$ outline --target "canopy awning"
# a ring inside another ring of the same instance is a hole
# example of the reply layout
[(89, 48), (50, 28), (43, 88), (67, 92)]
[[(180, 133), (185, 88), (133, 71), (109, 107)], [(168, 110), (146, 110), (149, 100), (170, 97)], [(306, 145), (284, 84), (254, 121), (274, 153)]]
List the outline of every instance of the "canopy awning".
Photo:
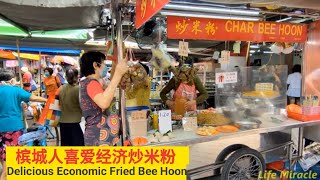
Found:
[[(23, 52), (37, 52), (35, 53), (41, 52), (43, 54), (48, 54), (52, 55), (53, 54), (58, 55), (56, 54), (65, 55), (71, 55), (76, 56), (80, 55), (81, 51), (82, 50), (65, 49), (59, 49), (41, 48), (24, 47), (20, 47), (20, 51)], [(17, 51), (17, 48), (14, 46), (0, 46), (0, 49), (6, 50)]]
[(100, 18), (102, 10), (107, 3), (109, 3), (109, 0), (53, 0), (55, 1), (49, 0), (34, 1), (26, 0), (0, 0), (0, 14), (3, 19), (14, 22), (17, 26), (21, 27), (24, 31), (45, 30), (72, 29), (90, 28), (98, 26), (100, 23)]
[[(37, 54), (22, 53), (20, 53), (20, 58), (32, 60), (36, 60), (39, 61), (40, 60), (40, 56)], [(17, 52), (13, 52), (13, 55), (16, 57), (18, 57), (18, 53)]]

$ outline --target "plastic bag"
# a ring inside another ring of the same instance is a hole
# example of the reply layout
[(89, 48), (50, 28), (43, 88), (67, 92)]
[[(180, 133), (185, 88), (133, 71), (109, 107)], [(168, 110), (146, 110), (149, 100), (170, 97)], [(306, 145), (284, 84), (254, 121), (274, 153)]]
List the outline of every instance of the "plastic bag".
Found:
[(164, 50), (164, 45), (162, 44), (157, 45), (159, 46), (153, 47), (151, 48), (152, 52), (152, 57), (150, 61), (155, 68), (159, 70), (165, 70), (169, 68), (169, 67), (173, 67), (176, 62), (176, 61), (169, 53)]
[(130, 59), (128, 62), (129, 68), (128, 72), (123, 76), (120, 84), (122, 89), (125, 89), (126, 93), (128, 99), (131, 99), (135, 98), (136, 92), (139, 89), (144, 87), (148, 87), (148, 82), (149, 84), (148, 78), (149, 78), (146, 70), (141, 64), (136, 61), (133, 61), (134, 57), (133, 52), (129, 49), (128, 51)]
[(42, 130), (39, 130), (31, 132), (26, 133), (19, 137), (18, 142), (19, 145), (26, 145), (33, 141), (46, 139), (47, 136), (46, 131), (45, 129), (40, 129)]

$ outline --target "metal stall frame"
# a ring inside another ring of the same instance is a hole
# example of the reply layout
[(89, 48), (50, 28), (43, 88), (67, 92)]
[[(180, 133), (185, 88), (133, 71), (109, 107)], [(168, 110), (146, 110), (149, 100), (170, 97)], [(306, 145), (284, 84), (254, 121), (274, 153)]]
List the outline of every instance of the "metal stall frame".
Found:
[[(304, 122), (298, 121), (282, 116), (276, 117), (281, 120), (281, 123), (274, 123), (265, 124), (263, 123), (261, 128), (254, 129), (250, 130), (241, 131), (234, 133), (221, 134), (214, 136), (209, 136), (203, 137), (199, 136), (192, 132), (185, 132), (182, 130), (174, 131), (176, 137), (179, 137), (172, 141), (160, 143), (150, 144), (147, 146), (188, 146), (208, 142), (213, 142), (219, 140), (226, 139), (230, 139), (235, 137), (251, 135), (266, 133), (277, 132), (281, 131), (294, 129), (299, 128), (297, 147), (297, 155), (293, 157), (292, 149), (293, 151), (294, 141), (289, 141), (282, 144), (278, 144), (260, 151), (259, 152), (263, 154), (269, 152), (285, 147), (287, 148), (287, 157), (291, 165), (293, 160), (301, 157), (303, 153), (303, 135), (304, 127), (311, 126), (320, 125), (320, 121), (316, 121)], [(112, 13), (116, 20), (117, 45), (118, 49), (118, 59), (121, 60), (123, 59), (123, 51), (122, 47), (123, 35), (122, 28), (121, 19), (122, 11), (121, 13), (120, 3), (116, 0), (112, 0)], [(207, 171), (214, 171), (220, 168), (223, 168), (226, 159), (220, 160), (208, 165), (192, 169), (187, 169), (188, 179), (192, 177)], [(126, 131), (127, 133), (125, 98), (125, 93), (122, 89), (120, 95), (121, 98), (120, 105), (122, 124), (122, 137), (125, 141), (127, 137)], [(229, 154), (237, 151), (243, 148), (247, 148), (247, 146), (235, 143), (224, 150), (230, 150)], [(233, 145), (237, 146), (239, 147), (235, 149)]]

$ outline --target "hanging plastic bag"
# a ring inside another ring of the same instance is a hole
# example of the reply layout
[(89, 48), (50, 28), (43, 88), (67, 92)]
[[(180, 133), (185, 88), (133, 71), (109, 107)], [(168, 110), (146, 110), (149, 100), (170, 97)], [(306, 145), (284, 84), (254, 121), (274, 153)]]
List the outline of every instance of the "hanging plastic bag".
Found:
[(169, 68), (169, 67), (173, 67), (176, 62), (176, 61), (169, 53), (164, 50), (164, 45), (162, 44), (157, 45), (159, 46), (153, 47), (151, 48), (152, 52), (152, 57), (150, 61), (155, 68), (159, 70), (165, 70)]
[(136, 91), (140, 88), (147, 87), (148, 85), (148, 76), (147, 72), (143, 66), (137, 61), (134, 61), (135, 59), (134, 55), (131, 49), (128, 49), (128, 58), (129, 58), (128, 62), (129, 68), (128, 72), (124, 75), (121, 81), (121, 88), (126, 90), (126, 94), (128, 99), (132, 99), (135, 98)]

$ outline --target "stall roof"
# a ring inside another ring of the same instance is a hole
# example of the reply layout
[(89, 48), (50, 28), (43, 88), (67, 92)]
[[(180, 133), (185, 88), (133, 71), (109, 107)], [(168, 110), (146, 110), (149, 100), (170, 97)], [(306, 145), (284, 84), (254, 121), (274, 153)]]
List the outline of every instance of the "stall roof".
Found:
[[(24, 47), (20, 47), (20, 51), (23, 52), (39, 53), (40, 52), (46, 54), (59, 54), (70, 55), (74, 55), (78, 56), (81, 52), (81, 50), (65, 49), (58, 49), (44, 48), (40, 48)], [(17, 51), (17, 47), (13, 46), (0, 46), (0, 49), (6, 50)]]
[(245, 4), (269, 5), (274, 6), (280, 6), (296, 8), (302, 8), (311, 9), (320, 10), (320, 1), (318, 0), (173, 0), (173, 2), (181, 2), (185, 1), (190, 2), (200, 2), (198, 3), (205, 2), (213, 3), (230, 4), (238, 5)]
[(11, 22), (20, 27), (25, 31), (42, 30), (70, 29), (86, 28), (97, 27), (100, 23), (100, 18), (102, 10), (105, 4), (109, 3), (109, 0), (53, 0), (40, 0), (36, 1), (28, 0), (0, 0), (0, 16), (5, 19)]

